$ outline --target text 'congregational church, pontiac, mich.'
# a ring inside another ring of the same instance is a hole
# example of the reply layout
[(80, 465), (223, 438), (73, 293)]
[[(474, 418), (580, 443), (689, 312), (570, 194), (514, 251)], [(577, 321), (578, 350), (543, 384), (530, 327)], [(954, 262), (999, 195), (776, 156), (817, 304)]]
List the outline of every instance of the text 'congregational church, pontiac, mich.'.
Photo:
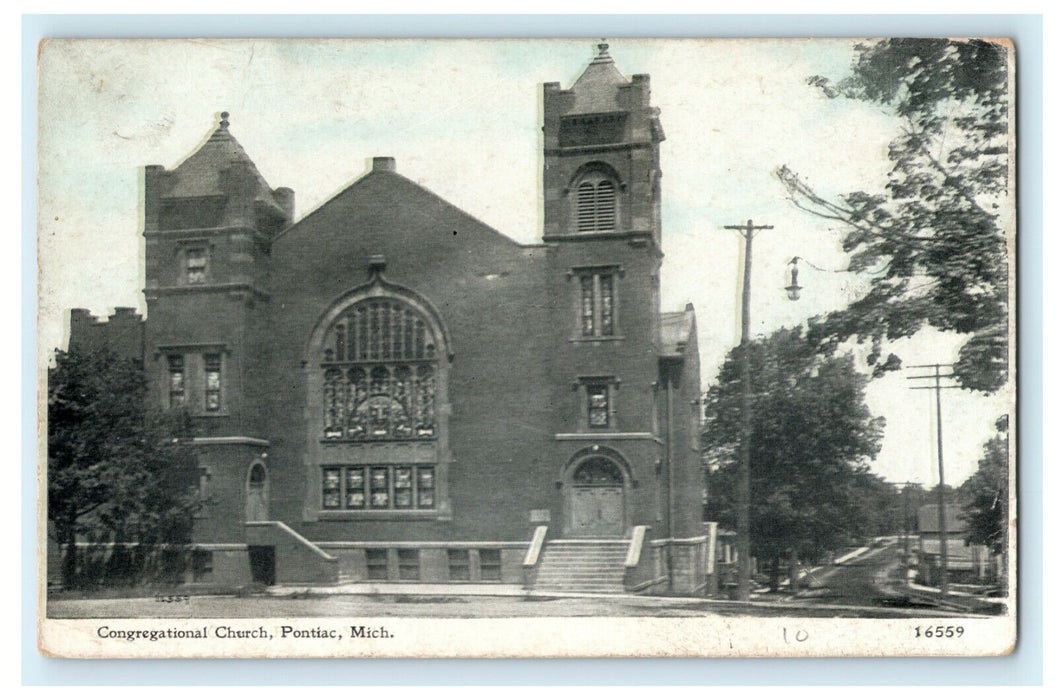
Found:
[(521, 245), (420, 186), (389, 157), (374, 157), (369, 171), (309, 215), (296, 220), (293, 190), (269, 186), (234, 135), (227, 112), (199, 148), (173, 169), (147, 165), (144, 178), (145, 318), (125, 308), (101, 322), (80, 308), (70, 312), (70, 348), (106, 348), (141, 358), (149, 380), (149, 399), (160, 407), (187, 410), (193, 418), (203, 507), (196, 516), (185, 582), (190, 585), (303, 584), (382, 581), (499, 583), (582, 591), (707, 593), (715, 582), (715, 525), (702, 521), (702, 470), (698, 448), (700, 376), (694, 308), (663, 311), (659, 293), (662, 266), (660, 146), (664, 136), (647, 75), (623, 76), (603, 44), (571, 88), (543, 84), (543, 240)]

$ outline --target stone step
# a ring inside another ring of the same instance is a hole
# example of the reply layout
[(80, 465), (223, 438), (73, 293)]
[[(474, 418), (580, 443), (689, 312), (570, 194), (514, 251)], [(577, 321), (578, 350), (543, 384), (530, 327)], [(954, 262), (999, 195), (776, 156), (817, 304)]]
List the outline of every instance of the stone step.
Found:
[(559, 572), (584, 573), (599, 572), (609, 572), (615, 574), (623, 574), (624, 570), (624, 566), (593, 566), (577, 565), (563, 566), (545, 565), (538, 569), (538, 573)]
[(536, 590), (547, 590), (572, 592), (623, 593), (624, 562), (628, 545), (627, 541), (552, 541), (547, 545), (542, 554), (534, 586)]

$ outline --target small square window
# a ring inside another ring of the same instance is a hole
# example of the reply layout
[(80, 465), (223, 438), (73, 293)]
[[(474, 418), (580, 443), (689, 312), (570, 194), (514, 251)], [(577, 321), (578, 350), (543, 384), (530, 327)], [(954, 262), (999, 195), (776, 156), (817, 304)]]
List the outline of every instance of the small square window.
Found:
[(367, 549), (365, 552), (367, 575), (368, 580), (388, 580), (388, 550), (384, 549)]
[(469, 550), (465, 549), (450, 549), (447, 551), (448, 557), (449, 580), (454, 581), (470, 581), (470, 565)]
[(479, 549), (481, 581), (501, 581), (501, 550), (497, 549)]
[(419, 557), (419, 550), (415, 549), (401, 549), (397, 551), (399, 581), (400, 580), (418, 581), (420, 576)]

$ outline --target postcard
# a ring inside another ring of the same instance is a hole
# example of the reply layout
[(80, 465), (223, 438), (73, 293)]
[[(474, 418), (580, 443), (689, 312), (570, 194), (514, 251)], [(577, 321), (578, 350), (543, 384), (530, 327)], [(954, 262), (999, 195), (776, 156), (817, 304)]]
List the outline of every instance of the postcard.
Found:
[(977, 656), (1009, 654), (1017, 644), (1015, 51), (1004, 38), (636, 39), (613, 37), (576, 40), (45, 40), (39, 47), (39, 649), (46, 655), (81, 658), (252, 657), (603, 657)]

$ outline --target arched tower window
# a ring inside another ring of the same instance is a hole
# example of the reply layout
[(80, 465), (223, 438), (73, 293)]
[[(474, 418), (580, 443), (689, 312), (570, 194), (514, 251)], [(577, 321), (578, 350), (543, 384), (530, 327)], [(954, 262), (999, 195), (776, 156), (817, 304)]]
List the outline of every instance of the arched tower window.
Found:
[(397, 299), (373, 297), (352, 305), (334, 320), (324, 336), (322, 359), (324, 420), (322, 439), (327, 440), (366, 441), (393, 440), (433, 440), (437, 433), (435, 409), (437, 363), (436, 340), (430, 327), (414, 308)]
[(611, 232), (616, 228), (617, 206), (617, 188), (613, 179), (603, 172), (591, 172), (581, 178), (575, 189), (576, 221), (576, 229), (578, 233)]

